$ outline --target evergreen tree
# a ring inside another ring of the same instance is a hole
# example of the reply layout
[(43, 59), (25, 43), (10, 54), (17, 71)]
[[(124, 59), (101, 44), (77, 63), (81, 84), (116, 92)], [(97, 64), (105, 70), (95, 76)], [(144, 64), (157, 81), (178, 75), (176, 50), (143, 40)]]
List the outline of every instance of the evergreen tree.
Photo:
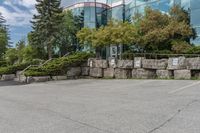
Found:
[(9, 40), (8, 29), (6, 25), (5, 26), (6, 21), (0, 12), (0, 59), (2, 59), (6, 51), (8, 46), (9, 46)]
[(62, 13), (64, 14), (62, 25), (61, 23), (60, 28), (60, 37), (58, 41), (60, 52), (62, 56), (69, 52), (75, 51), (79, 48), (77, 39), (76, 35), (79, 30), (83, 27), (82, 15), (78, 16), (74, 16), (72, 12), (69, 10), (66, 11)]
[(33, 24), (32, 29), (33, 27), (32, 38), (32, 45), (36, 47), (36, 48), (43, 49), (42, 51), (46, 50), (48, 54), (48, 59), (52, 58), (53, 50), (53, 48), (56, 48), (56, 44), (59, 34), (59, 27), (62, 22), (63, 15), (62, 13), (62, 9), (60, 6), (61, 1), (59, 0), (37, 0), (36, 9), (38, 13), (37, 15), (34, 15), (32, 23)]

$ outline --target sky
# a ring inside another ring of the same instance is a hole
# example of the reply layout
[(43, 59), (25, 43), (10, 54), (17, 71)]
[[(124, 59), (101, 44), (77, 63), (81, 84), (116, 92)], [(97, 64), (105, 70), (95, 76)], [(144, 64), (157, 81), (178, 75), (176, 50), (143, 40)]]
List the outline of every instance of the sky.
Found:
[[(20, 39), (25, 38), (27, 37), (27, 33), (31, 31), (32, 30), (30, 21), (32, 18), (34, 13), (35, 15), (37, 12), (35, 8), (36, 1), (34, 0), (0, 0), (0, 11), (6, 20), (7, 21), (7, 25), (9, 25), (9, 31), (11, 39), (11, 42), (14, 42), (10, 45), (16, 46), (15, 45)], [(69, 3), (69, 0), (62, 0), (62, 6), (65, 6), (72, 3)]]

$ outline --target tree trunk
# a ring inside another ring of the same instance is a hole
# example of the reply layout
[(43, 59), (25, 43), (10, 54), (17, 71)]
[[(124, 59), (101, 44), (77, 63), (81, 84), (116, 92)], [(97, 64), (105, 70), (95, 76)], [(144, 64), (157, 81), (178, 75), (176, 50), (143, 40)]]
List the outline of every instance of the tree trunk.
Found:
[(101, 58), (100, 52), (100, 48), (98, 46), (96, 49), (96, 58), (99, 59)]
[(52, 45), (50, 44), (48, 44), (47, 48), (48, 54), (48, 58), (51, 59), (52, 59)]

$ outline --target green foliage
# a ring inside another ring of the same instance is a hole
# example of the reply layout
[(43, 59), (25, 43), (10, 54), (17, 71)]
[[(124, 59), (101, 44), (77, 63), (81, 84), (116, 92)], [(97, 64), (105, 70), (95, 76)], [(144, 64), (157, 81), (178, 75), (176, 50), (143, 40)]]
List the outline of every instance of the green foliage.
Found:
[(62, 8), (60, 8), (60, 5), (61, 1), (59, 0), (37, 0), (36, 9), (38, 13), (37, 15), (34, 15), (32, 23), (34, 25), (32, 26), (33, 30), (31, 33), (31, 37), (28, 38), (31, 39), (31, 45), (41, 50), (42, 52), (46, 50), (44, 49), (47, 49), (49, 59), (50, 58), (52, 58), (53, 50), (56, 46), (56, 42), (58, 41), (59, 36), (60, 24), (61, 24), (63, 19)]
[(6, 20), (4, 18), (1, 14), (1, 11), (0, 13), (0, 59), (2, 59), (9, 45), (9, 40), (8, 29), (6, 25), (5, 26)]
[(37, 65), (41, 63), (43, 61), (39, 60), (32, 60), (34, 61), (19, 64), (11, 65), (13, 66), (4, 67), (0, 67), (0, 75), (7, 74), (16, 74), (17, 71), (19, 71), (23, 70), (27, 67), (31, 65)]
[(6, 67), (7, 66), (7, 62), (5, 61), (0, 61), (0, 67)]
[(173, 53), (178, 54), (182, 54), (187, 53), (188, 49), (191, 49), (192, 47), (190, 44), (185, 41), (178, 40), (174, 40), (173, 42), (172, 40), (172, 49)]
[(85, 44), (89, 44), (95, 48), (100, 48), (105, 47), (111, 45), (126, 45), (130, 48), (134, 48), (133, 51), (137, 51), (143, 53), (147, 52), (150, 53), (159, 53), (163, 51), (178, 53), (185, 53), (185, 48), (190, 48), (191, 46), (189, 43), (191, 38), (195, 39), (196, 35), (195, 31), (190, 24), (190, 17), (188, 12), (182, 8), (178, 6), (171, 7), (170, 14), (164, 14), (158, 10), (154, 10), (149, 7), (145, 9), (144, 15), (137, 13), (133, 19), (133, 23), (124, 22), (116, 21), (112, 21), (105, 26), (98, 29), (94, 29), (84, 28), (78, 32), (77, 36), (79, 39), (80, 43)]
[(73, 66), (79, 66), (86, 61), (87, 61), (88, 58), (93, 56), (94, 55), (90, 53), (80, 52), (79, 52), (72, 55), (65, 57), (55, 59), (45, 65), (41, 67), (37, 67), (31, 68), (25, 72), (25, 75), (28, 76), (43, 76), (48, 75), (53, 76), (66, 74), (67, 72), (67, 68)]
[(61, 56), (62, 56), (68, 53), (69, 52), (73, 52), (79, 49), (78, 43), (76, 35), (78, 31), (82, 28), (83, 24), (82, 16), (74, 16), (70, 10), (66, 10), (68, 11), (64, 11), (63, 14), (64, 14), (63, 21), (60, 25), (60, 33), (59, 38), (57, 42), (60, 45), (58, 45)]
[(18, 61), (18, 51), (14, 48), (10, 48), (6, 51), (5, 58), (5, 59), (9, 65), (13, 65), (14, 63)]
[[(176, 6), (171, 9), (170, 14), (171, 15), (164, 14), (157, 10), (154, 10), (150, 8), (146, 8), (145, 13), (145, 15), (140, 18), (136, 23), (139, 24), (138, 29), (138, 34), (140, 35), (135, 43), (136, 44), (144, 50), (141, 52), (153, 52), (165, 50), (171, 50), (172, 48), (173, 43), (175, 40), (179, 40), (179, 42), (189, 42), (188, 40), (191, 38), (194, 38), (195, 34), (193, 29), (190, 25), (188, 21), (188, 17), (189, 17), (185, 10), (184, 10), (178, 6)], [(185, 44), (184, 43), (180, 43), (179, 45)]]
[(193, 46), (195, 47), (191, 47), (191, 48), (187, 50), (187, 54), (200, 54), (200, 46)]
[(26, 45), (26, 43), (24, 39), (20, 40), (16, 45), (16, 48), (11, 48), (7, 49), (5, 56), (5, 60), (7, 61), (9, 65), (12, 65), (17, 63), (28, 62), (32, 61), (34, 58), (38, 58), (37, 57), (36, 53), (37, 54), (36, 48), (35, 50), (31, 45)]

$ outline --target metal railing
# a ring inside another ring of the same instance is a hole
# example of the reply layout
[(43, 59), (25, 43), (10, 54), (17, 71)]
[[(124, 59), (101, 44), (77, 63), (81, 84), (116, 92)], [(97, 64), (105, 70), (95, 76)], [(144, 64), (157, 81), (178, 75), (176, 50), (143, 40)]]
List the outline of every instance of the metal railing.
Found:
[[(23, 75), (24, 75), (25, 71), (26, 71), (31, 68), (34, 67), (41, 67), (45, 65), (54, 59), (55, 59), (57, 58), (52, 58), (45, 61), (45, 62), (39, 65), (30, 65), (20, 72), (18, 76), (20, 81), (20, 76)], [(66, 57), (70, 55), (72, 53), (68, 53), (63, 56), (61, 57)]]

